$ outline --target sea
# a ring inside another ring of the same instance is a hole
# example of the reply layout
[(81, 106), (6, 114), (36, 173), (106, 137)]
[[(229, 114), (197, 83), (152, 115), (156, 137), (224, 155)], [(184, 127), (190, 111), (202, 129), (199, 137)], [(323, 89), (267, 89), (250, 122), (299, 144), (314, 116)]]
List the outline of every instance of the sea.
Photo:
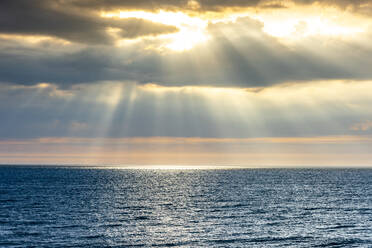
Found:
[(372, 247), (372, 169), (175, 169), (171, 170), (151, 169), (40, 167), (0, 166), (0, 247), (297, 247)]

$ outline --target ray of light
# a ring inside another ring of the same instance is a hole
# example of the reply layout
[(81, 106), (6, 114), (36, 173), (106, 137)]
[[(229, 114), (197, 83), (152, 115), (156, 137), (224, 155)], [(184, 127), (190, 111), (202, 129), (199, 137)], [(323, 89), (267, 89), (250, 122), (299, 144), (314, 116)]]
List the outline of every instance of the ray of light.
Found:
[[(101, 99), (100, 104), (109, 106), (105, 108), (91, 109), (95, 116), (106, 117), (95, 123), (89, 123), (97, 126), (99, 131), (94, 138), (69, 140), (57, 139), (42, 139), (38, 141), (32, 141), (28, 144), (15, 141), (2, 145), (1, 152), (8, 145), (15, 146), (32, 145), (33, 151), (30, 156), (36, 151), (44, 151), (49, 154), (70, 154), (72, 160), (76, 161), (76, 156), (71, 153), (87, 154), (90, 162), (101, 162), (106, 160), (117, 163), (132, 163), (138, 161), (161, 164), (189, 161), (194, 164), (219, 160), (224, 164), (241, 164), (245, 161), (253, 162), (249, 156), (254, 156), (256, 162), (274, 164), (274, 158), (280, 158), (282, 165), (286, 155), (291, 163), (300, 162), (302, 153), (307, 160), (313, 154), (313, 161), (321, 162), (321, 158), (332, 158), (331, 154), (352, 153), (357, 157), (361, 154), (368, 154), (371, 146), (370, 137), (362, 134), (368, 130), (353, 130), (353, 124), (346, 117), (353, 116), (354, 123), (359, 123), (372, 114), (369, 104), (371, 100), (370, 95), (372, 84), (367, 81), (349, 83), (343, 81), (321, 82), (295, 83), (265, 88), (256, 92), (237, 88), (224, 88), (189, 86), (179, 87), (166, 87), (152, 84), (148, 85), (131, 85), (136, 97), (132, 97), (127, 84), (120, 84), (121, 94), (117, 92), (116, 84), (107, 84), (105, 93), (109, 99), (102, 96), (103, 86), (94, 90), (88, 86), (75, 93), (83, 101)], [(325, 137), (321, 128), (313, 123), (319, 123), (329, 133), (341, 134), (345, 132), (358, 134), (362, 136)], [(108, 139), (107, 135), (122, 137), (139, 133), (148, 136), (143, 138)], [(43, 88), (43, 94), (51, 94), (44, 90), (51, 86), (45, 84), (34, 87)], [(163, 136), (188, 136), (193, 138), (162, 137), (153, 138), (158, 135)], [(15, 154), (23, 149), (11, 149)], [(112, 132), (112, 127), (116, 127), (117, 132)], [(189, 128), (190, 121), (195, 128)], [(146, 130), (145, 134), (137, 130)], [(368, 161), (368, 156), (362, 161)], [(190, 160), (184, 159), (190, 156)]]

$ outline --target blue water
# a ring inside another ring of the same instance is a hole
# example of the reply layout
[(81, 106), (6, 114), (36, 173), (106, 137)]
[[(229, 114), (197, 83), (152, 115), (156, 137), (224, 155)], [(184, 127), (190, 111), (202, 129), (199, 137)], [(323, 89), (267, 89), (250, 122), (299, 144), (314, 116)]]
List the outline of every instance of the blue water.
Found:
[(372, 247), (372, 170), (362, 169), (273, 169), (219, 170), (144, 170), (53, 168), (22, 168), (0, 167), (0, 247), (131, 247), (135, 246), (178, 247)]

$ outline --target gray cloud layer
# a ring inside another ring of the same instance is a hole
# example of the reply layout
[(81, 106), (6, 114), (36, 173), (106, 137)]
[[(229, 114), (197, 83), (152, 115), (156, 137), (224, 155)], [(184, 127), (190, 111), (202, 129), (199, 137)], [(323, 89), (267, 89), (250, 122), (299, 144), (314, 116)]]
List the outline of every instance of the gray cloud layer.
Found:
[[(67, 1), (55, 0), (40, 0), (36, 1), (18, 0), (2, 0), (0, 3), (0, 33), (16, 34), (46, 35), (65, 39), (70, 41), (91, 44), (109, 44), (113, 42), (113, 37), (107, 33), (107, 28), (116, 28), (120, 29), (119, 35), (123, 38), (134, 38), (139, 36), (154, 35), (178, 31), (175, 27), (166, 25), (153, 23), (149, 21), (136, 19), (112, 19), (100, 18), (98, 11), (103, 10), (130, 9), (138, 9), (155, 10), (163, 8), (181, 10), (191, 8), (190, 1), (186, 0), (158, 0), (154, 1), (142, 0), (130, 1), (112, 0), (71, 0)], [(200, 10), (217, 10), (232, 7), (243, 7), (256, 6), (265, 8), (269, 6), (274, 8), (283, 7), (282, 2), (273, 2), (269, 0), (200, 0), (195, 2), (200, 6)], [(348, 1), (350, 0), (326, 0), (321, 3), (335, 5), (345, 8), (368, 13), (367, 9), (371, 7), (368, 0)], [(302, 4), (311, 4), (319, 1), (309, 0), (294, 0), (295, 3)]]
[(167, 9), (190, 9), (195, 10), (195, 4), (189, 4), (192, 3), (197, 3), (199, 6), (198, 11), (219, 11), (226, 8), (251, 7), (260, 7), (265, 8), (269, 7), (274, 8), (281, 8), (285, 6), (286, 2), (292, 2), (296, 4), (307, 5), (315, 3), (320, 3), (326, 5), (331, 5), (343, 8), (349, 8), (356, 11), (363, 11), (366, 4), (370, 3), (370, 0), (326, 0), (322, 1), (314, 0), (301, 0), (283, 1), (261, 0), (196, 0), (192, 1), (186, 0), (151, 0), (153, 1), (145, 0), (129, 0), (125, 1), (117, 0), (72, 0), (67, 3), (72, 6), (89, 9), (111, 10), (122, 9), (144, 9), (148, 10)]
[(56, 37), (70, 41), (91, 44), (110, 44), (115, 40), (107, 31), (108, 28), (115, 28), (120, 29), (119, 35), (123, 38), (133, 38), (141, 36), (156, 35), (178, 31), (176, 27), (161, 24), (134, 18), (123, 19), (105, 18), (100, 18), (93, 10), (88, 10), (78, 11), (67, 4), (66, 6), (60, 1), (49, 1), (41, 0), (37, 1), (17, 0), (4, 0), (0, 2), (0, 33), (13, 34), (43, 35)]
[(155, 82), (159, 84), (170, 86), (179, 85), (201, 85), (251, 87), (261, 87), (291, 81), (309, 81), (319, 79), (371, 79), (372, 49), (371, 44), (360, 42), (369, 39), (370, 33), (366, 34), (358, 40), (327, 39), (324, 43), (321, 37), (310, 37), (289, 46), (285, 45), (262, 31), (262, 24), (249, 18), (241, 18), (235, 23), (224, 23), (210, 24), (208, 28), (211, 38), (207, 43), (198, 45), (189, 51), (178, 53), (160, 53), (154, 50), (146, 50), (147, 41), (121, 47), (107, 46), (60, 46), (51, 42), (46, 42), (36, 45), (30, 45), (5, 39), (0, 40), (0, 81), (19, 84), (30, 85), (40, 82), (51, 82), (66, 87), (74, 84), (108, 80), (129, 80), (141, 83)]
[[(207, 44), (200, 44), (189, 51), (178, 53), (160, 53), (155, 50), (147, 50), (150, 41), (144, 39), (142, 42), (122, 47), (110, 46), (115, 39), (106, 32), (108, 27), (119, 28), (118, 36), (133, 38), (140, 36), (153, 35), (177, 31), (174, 27), (133, 18), (122, 19), (112, 18), (98, 18), (97, 10), (122, 7), (127, 8), (155, 8), (165, 6), (183, 6), (189, 2), (164, 0), (154, 1), (118, 1), (114, 0), (100, 1), (52, 1), (2, 0), (0, 4), (0, 33), (13, 34), (39, 34), (62, 38), (79, 44), (61, 45), (52, 41), (44, 41), (34, 45), (8, 38), (0, 38), (0, 82), (30, 85), (41, 82), (50, 82), (66, 87), (76, 84), (109, 80), (129, 80), (141, 83), (155, 82), (166, 86), (181, 85), (201, 85), (251, 87), (261, 87), (291, 81), (308, 81), (320, 79), (371, 79), (372, 47), (368, 42), (372, 32), (368, 32), (358, 40), (328, 39), (324, 40), (320, 37), (311, 37), (287, 46), (262, 31), (263, 24), (248, 18), (241, 18), (235, 23), (224, 23), (210, 24), (207, 30), (211, 37)], [(210, 0), (200, 1), (201, 5), (218, 6), (254, 5), (268, 3), (267, 1), (234, 1)], [(341, 1), (330, 0), (325, 3), (343, 6), (362, 5), (366, 1)], [(299, 3), (308, 4), (314, 1), (299, 1)], [(82, 6), (87, 8), (82, 12)]]

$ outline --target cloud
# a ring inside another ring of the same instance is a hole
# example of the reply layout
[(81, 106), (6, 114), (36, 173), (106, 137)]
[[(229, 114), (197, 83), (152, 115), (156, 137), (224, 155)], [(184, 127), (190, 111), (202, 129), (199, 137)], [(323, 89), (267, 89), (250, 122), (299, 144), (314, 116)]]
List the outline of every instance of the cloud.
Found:
[(174, 10), (205, 11), (223, 11), (227, 8), (242, 8), (253, 7), (258, 9), (263, 8), (281, 8), (295, 4), (298, 5), (309, 5), (316, 4), (336, 6), (340, 8), (355, 11), (365, 12), (365, 10), (371, 8), (370, 0), (359, 0), (355, 1), (351, 0), (327, 0), (323, 1), (311, 0), (295, 0), (287, 1), (265, 0), (155, 0), (157, 1), (139, 0), (135, 1), (131, 0), (124, 1), (118, 0), (73, 0), (68, 2), (68, 5), (88, 9), (97, 9), (106, 11), (125, 10), (150, 10), (152, 11), (161, 9)]
[[(0, 115), (2, 119), (0, 134), (0, 139), (47, 137), (82, 137), (103, 138), (168, 136), (173, 137), (234, 138), (281, 137), (354, 135), (356, 131), (349, 129), (352, 125), (370, 117), (372, 113), (369, 107), (372, 103), (370, 93), (372, 87), (370, 82), (357, 82), (322, 82), (269, 87), (257, 92), (236, 88), (190, 87), (169, 87), (149, 85), (142, 85), (134, 83), (106, 82), (76, 85), (67, 89), (61, 89), (51, 84), (35, 86), (26, 86), (4, 85), (0, 87)], [(363, 134), (372, 134), (372, 129), (368, 129)], [(342, 141), (334, 139), (334, 144)], [(324, 143), (333, 141), (329, 139)]]
[[(166, 86), (185, 86), (254, 87), (265, 87), (293, 81), (300, 82), (327, 79), (345, 79), (364, 80), (372, 78), (372, 72), (369, 66), (372, 62), (372, 47), (369, 42), (372, 31), (345, 37), (325, 37), (320, 35), (303, 38), (295, 42), (285, 42), (264, 32), (264, 23), (247, 17), (238, 18), (236, 21), (210, 22), (204, 31), (208, 40), (197, 44), (190, 51), (174, 52), (164, 49), (167, 40), (153, 37), (140, 39), (130, 43), (124, 43), (120, 46), (111, 44), (121, 38), (131, 39), (144, 36), (148, 37), (177, 31), (176, 27), (136, 18), (104, 18), (99, 16), (98, 11), (102, 8), (116, 8), (128, 6), (139, 7), (149, 5), (148, 1), (26, 1), (22, 0), (12, 1), (5, 0), (0, 2), (0, 33), (10, 33), (18, 37), (0, 35), (0, 82), (24, 85), (33, 85), (43, 82), (51, 82), (62, 88), (78, 84), (105, 81), (135, 81), (141, 84), (153, 83)], [(222, 6), (275, 4), (269, 1), (200, 1), (201, 5)], [(32, 43), (23, 34), (52, 36), (75, 42), (71, 44), (65, 44), (55, 38)], [(164, 1), (151, 1), (154, 6), (190, 4), (187, 1)], [(304, 22), (299, 22), (294, 35), (299, 35), (309, 29)], [(178, 38), (186, 43), (191, 33)], [(347, 5), (348, 1), (339, 1), (339, 5)], [(308, 5), (312, 1), (297, 1)], [(90, 8), (83, 11), (83, 7)]]
[[(181, 52), (160, 52), (156, 49), (148, 49), (148, 47), (160, 45), (154, 41), (146, 39), (120, 47), (110, 46), (97, 47), (53, 44), (53, 41), (32, 45), (20, 42), (12, 42), (11, 38), (0, 38), (0, 81), (26, 85), (32, 85), (41, 82), (51, 82), (64, 87), (75, 84), (104, 81), (134, 81), (144, 84), (154, 82), (158, 84), (167, 86), (202, 85), (228, 87), (262, 87), (292, 81), (308, 81), (324, 79), (354, 79), (359, 80), (372, 78), (372, 72), (369, 66), (372, 62), (372, 46), (362, 40), (367, 40), (371, 33), (361, 34), (358, 38), (342, 39), (325, 39), (321, 36), (306, 37), (299, 42), (291, 44), (286, 44), (262, 31), (263, 23), (246, 17), (233, 22), (210, 24), (207, 29), (209, 36), (208, 42), (197, 45), (192, 50)], [(131, 36), (130, 31), (126, 36)]]
[(352, 125), (350, 129), (356, 131), (367, 131), (371, 129), (372, 129), (372, 121), (368, 120), (364, 122), (355, 123), (357, 124)]
[(99, 1), (101, 0), (80, 0), (78, 1), (74, 0), (70, 2), (70, 4), (77, 7), (89, 9), (111, 10), (139, 10), (137, 9), (146, 10), (150, 10), (152, 11), (161, 9), (174, 10), (214, 10), (216, 11), (228, 7), (238, 7), (257, 6), (261, 2), (265, 2), (267, 1), (253, 0), (201, 0), (197, 1), (193, 0), (158, 0), (154, 1), (140, 0), (136, 1), (130, 0), (126, 1), (114, 0)]
[(122, 19), (108, 18), (101, 18), (98, 13), (93, 10), (87, 11), (77, 11), (67, 4), (63, 4), (59, 1), (48, 1), (42, 0), (38, 1), (16, 0), (5, 0), (0, 2), (0, 33), (7, 34), (39, 35), (50, 36), (60, 38), (65, 40), (87, 44), (111, 44), (116, 40), (108, 31), (109, 27), (119, 29), (121, 38), (132, 38), (170, 33), (178, 31), (176, 27), (152, 22), (150, 21), (133, 18)]
[[(233, 158), (239, 157), (241, 162), (250, 158), (254, 163), (271, 153), (273, 161), (302, 147), (300, 153), (309, 155), (308, 148), (319, 158), (327, 152), (339, 155), (350, 155), (349, 160), (356, 154), (365, 154), (364, 162), (370, 159), (372, 127), (370, 121), (371, 114), (372, 46), (370, 42), (372, 30), (364, 30), (371, 20), (353, 12), (369, 13), (370, 1), (294, 1), (296, 9), (312, 4), (314, 8), (330, 5), (345, 9), (350, 22), (365, 21), (360, 29), (350, 35), (326, 35), (331, 28), (349, 29), (340, 25), (330, 25), (319, 33), (314, 32), (313, 19), (298, 19), (299, 12), (293, 14), (293, 31), (288, 39), (271, 36), (265, 29), (268, 23), (247, 17), (208, 21), (209, 15), (194, 15), (207, 12), (213, 16), (225, 17), (230, 13), (249, 7), (251, 12), (291, 11), (292, 3), (285, 1), (199, 0), (158, 0), (152, 1), (84, 0), (52, 1), (2, 0), (0, 4), (0, 114), (1, 118), (0, 141), (0, 154), (6, 156), (12, 152), (21, 154), (21, 145), (26, 145), (24, 161), (50, 155), (34, 153), (42, 151), (52, 151), (57, 146), (62, 149), (49, 158), (63, 158), (81, 144), (81, 154), (74, 154), (73, 158), (90, 156), (87, 149), (102, 141), (117, 153), (113, 154), (107, 150), (96, 155), (121, 159), (132, 156), (127, 162), (136, 161), (136, 156), (150, 160), (155, 156), (169, 156), (171, 149), (187, 157), (195, 151), (204, 151), (194, 161), (208, 161), (213, 157), (217, 161), (227, 154), (219, 151), (231, 149)], [(153, 12), (148, 19), (101, 16), (101, 11), (115, 11), (144, 10)], [(164, 24), (151, 21), (166, 16), (160, 9), (183, 11), (185, 14), (173, 13)], [(192, 49), (182, 51), (173, 51), (167, 48), (176, 39)], [(139, 151), (164, 148), (161, 155), (145, 154)], [(337, 12), (325, 12), (336, 15), (335, 23), (344, 18)], [(175, 156), (157, 162), (175, 161)], [(296, 154), (293, 163), (297, 163), (300, 155)], [(170, 23), (174, 16), (179, 23)], [(131, 154), (133, 147), (141, 148)], [(129, 151), (123, 155), (122, 149)]]

